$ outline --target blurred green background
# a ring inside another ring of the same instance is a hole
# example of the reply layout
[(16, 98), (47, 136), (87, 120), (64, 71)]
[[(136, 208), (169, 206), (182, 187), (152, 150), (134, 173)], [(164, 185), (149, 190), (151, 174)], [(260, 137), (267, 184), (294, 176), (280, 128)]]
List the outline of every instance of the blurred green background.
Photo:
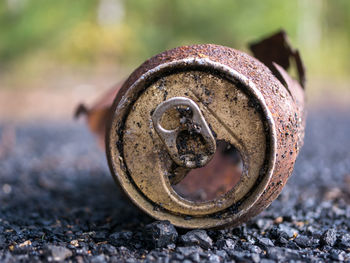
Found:
[[(287, 31), (293, 46), (299, 49), (307, 67), (309, 100), (313, 101), (320, 97), (329, 98), (330, 94), (347, 103), (349, 90), (350, 62), (350, 0), (298, 0), (292, 1), (270, 0), (219, 0), (58, 0), (1, 0), (0, 5), (0, 93), (0, 104), (7, 102), (6, 96), (16, 96), (20, 89), (20, 97), (28, 95), (30, 99), (22, 99), (22, 104), (31, 107), (30, 100), (38, 108), (35, 98), (30, 98), (36, 90), (41, 90), (36, 95), (51, 96), (51, 108), (55, 100), (58, 108), (63, 93), (70, 96), (64, 96), (69, 109), (78, 99), (83, 100), (98, 96), (100, 90), (104, 90), (124, 78), (136, 67), (149, 57), (167, 49), (182, 45), (202, 43), (212, 43), (224, 45), (247, 51), (246, 44), (283, 28)], [(20, 117), (8, 104), (7, 115), (3, 112), (2, 117), (9, 115)], [(56, 108), (58, 117), (60, 109)]]

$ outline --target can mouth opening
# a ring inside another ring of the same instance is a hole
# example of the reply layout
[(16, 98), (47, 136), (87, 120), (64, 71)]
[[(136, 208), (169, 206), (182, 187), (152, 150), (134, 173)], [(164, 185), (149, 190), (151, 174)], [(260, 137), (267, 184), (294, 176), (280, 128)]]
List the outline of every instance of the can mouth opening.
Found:
[(176, 193), (185, 199), (195, 202), (205, 202), (214, 200), (219, 197), (224, 195), (237, 185), (241, 178), (243, 171), (243, 160), (241, 154), (235, 146), (223, 140), (217, 140), (217, 149), (211, 161), (203, 167), (190, 170), (182, 180), (177, 184), (172, 186)]

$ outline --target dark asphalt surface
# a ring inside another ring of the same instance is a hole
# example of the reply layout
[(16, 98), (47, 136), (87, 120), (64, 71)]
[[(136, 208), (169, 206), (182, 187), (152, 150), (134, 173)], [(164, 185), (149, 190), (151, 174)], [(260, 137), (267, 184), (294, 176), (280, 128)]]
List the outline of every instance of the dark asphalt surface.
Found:
[(93, 137), (84, 125), (77, 123), (37, 123), (18, 125), (13, 130), (2, 124), (0, 130), (3, 139), (0, 150), (0, 262), (37, 261), (112, 262), (206, 262), (299, 262), (350, 261), (350, 110), (339, 112), (327, 110), (309, 112), (304, 148), (298, 159), (293, 175), (280, 196), (268, 209), (245, 225), (232, 229), (217, 231), (188, 231), (177, 229), (165, 222), (156, 222), (136, 209), (123, 199), (109, 172), (104, 155), (98, 148)]

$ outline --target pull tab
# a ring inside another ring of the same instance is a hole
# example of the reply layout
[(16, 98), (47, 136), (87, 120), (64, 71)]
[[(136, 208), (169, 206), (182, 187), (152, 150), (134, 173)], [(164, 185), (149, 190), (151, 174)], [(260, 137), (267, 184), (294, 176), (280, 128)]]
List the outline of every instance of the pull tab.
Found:
[[(216, 150), (216, 141), (210, 130), (208, 125), (203, 116), (197, 104), (189, 98), (181, 97), (174, 97), (159, 104), (152, 115), (152, 120), (156, 131), (165, 145), (168, 151), (170, 156), (177, 165), (191, 169), (204, 166), (211, 160)], [(179, 125), (176, 129), (170, 130), (164, 129), (160, 123), (163, 115), (168, 109), (175, 108), (180, 111), (181, 107), (185, 107), (186, 114), (181, 117)]]

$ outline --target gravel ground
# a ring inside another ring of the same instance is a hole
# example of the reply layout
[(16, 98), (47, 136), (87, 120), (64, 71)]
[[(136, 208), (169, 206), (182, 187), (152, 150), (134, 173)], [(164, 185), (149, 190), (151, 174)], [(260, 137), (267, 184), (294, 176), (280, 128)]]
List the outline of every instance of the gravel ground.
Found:
[(104, 155), (98, 148), (93, 137), (84, 125), (77, 123), (37, 123), (17, 125), (13, 128), (5, 125), (0, 125), (2, 140), (0, 151), (0, 262), (35, 261), (112, 262), (206, 262), (273, 262), (300, 261), (305, 262), (350, 261), (350, 111), (324, 111), (310, 112), (304, 147), (299, 157), (292, 177), (280, 196), (268, 209), (245, 225), (233, 229), (213, 231), (198, 230), (190, 231), (175, 228), (168, 222), (156, 222), (136, 209), (123, 199), (109, 172)]

